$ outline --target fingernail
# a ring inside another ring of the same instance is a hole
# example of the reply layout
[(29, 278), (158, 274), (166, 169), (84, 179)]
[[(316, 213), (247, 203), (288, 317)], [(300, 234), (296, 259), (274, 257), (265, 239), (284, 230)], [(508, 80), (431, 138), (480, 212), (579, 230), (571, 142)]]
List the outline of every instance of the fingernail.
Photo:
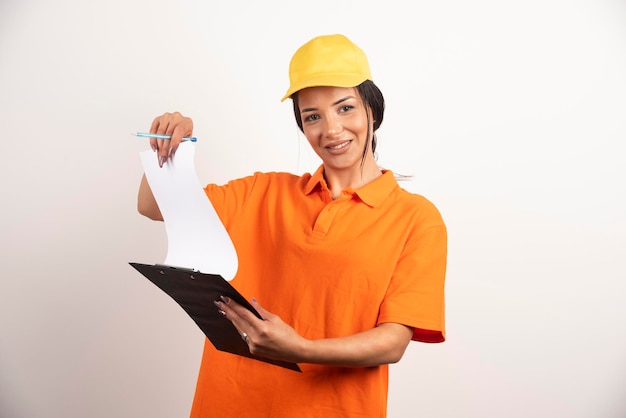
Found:
[(226, 317), (226, 313), (225, 311), (221, 309), (221, 303), (223, 302), (218, 301), (214, 301), (214, 303), (218, 308), (218, 312), (224, 317)]
[(227, 304), (231, 303), (230, 302), (230, 298), (226, 296), (220, 296), (220, 297), (222, 300), (223, 301)]
[(157, 144), (151, 144), (151, 148), (153, 152), (156, 152), (158, 149), (159, 148), (155, 145)]
[(159, 159), (159, 165), (161, 168), (166, 161), (167, 161), (167, 157), (163, 156), (160, 156)]

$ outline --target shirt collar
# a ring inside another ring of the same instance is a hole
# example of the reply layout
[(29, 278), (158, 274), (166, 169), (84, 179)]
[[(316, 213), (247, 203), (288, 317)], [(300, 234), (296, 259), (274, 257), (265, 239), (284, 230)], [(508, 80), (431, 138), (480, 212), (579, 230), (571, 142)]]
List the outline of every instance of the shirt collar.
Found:
[[(372, 207), (376, 207), (396, 188), (398, 184), (392, 171), (390, 170), (382, 170), (383, 175), (362, 187), (352, 192), (360, 198), (363, 202)], [(328, 190), (323, 174), (325, 166), (321, 165), (310, 178), (307, 182), (304, 188), (304, 192), (307, 196), (319, 188)]]
[(320, 165), (313, 175), (309, 179), (304, 188), (304, 193), (307, 195), (311, 194), (318, 187), (325, 187), (326, 185), (323, 174), (324, 170), (324, 166)]

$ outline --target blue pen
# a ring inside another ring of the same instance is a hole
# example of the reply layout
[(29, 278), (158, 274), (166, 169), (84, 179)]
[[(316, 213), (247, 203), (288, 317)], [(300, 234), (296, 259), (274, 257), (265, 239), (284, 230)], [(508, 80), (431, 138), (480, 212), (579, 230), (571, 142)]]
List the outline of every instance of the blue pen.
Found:
[[(139, 137), (154, 138), (167, 140), (171, 140), (171, 135), (167, 135), (152, 133), (139, 132), (135, 133), (131, 134)], [(187, 141), (196, 142), (198, 138), (194, 137), (183, 137), (182, 139), (183, 141)]]

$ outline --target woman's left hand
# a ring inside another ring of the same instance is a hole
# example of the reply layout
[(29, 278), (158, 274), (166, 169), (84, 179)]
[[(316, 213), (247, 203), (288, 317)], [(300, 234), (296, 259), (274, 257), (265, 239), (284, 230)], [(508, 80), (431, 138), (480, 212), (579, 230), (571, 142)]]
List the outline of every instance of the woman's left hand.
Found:
[(263, 308), (254, 298), (250, 302), (264, 319), (259, 319), (249, 310), (228, 298), (224, 298), (215, 302), (218, 308), (233, 324), (239, 333), (246, 341), (252, 354), (271, 359), (299, 363), (308, 363), (350, 367), (367, 367), (393, 363), (400, 360), (413, 335), (413, 328), (397, 323), (382, 323), (370, 329), (342, 337), (311, 340), (303, 337), (276, 315)]
[(225, 317), (231, 321), (241, 336), (248, 335), (245, 339), (252, 354), (261, 357), (298, 363), (303, 360), (301, 356), (307, 340), (301, 336), (278, 316), (264, 309), (255, 299), (251, 299), (251, 304), (264, 319), (260, 319), (246, 308), (229, 298), (225, 297), (220, 301), (216, 301), (215, 304)]

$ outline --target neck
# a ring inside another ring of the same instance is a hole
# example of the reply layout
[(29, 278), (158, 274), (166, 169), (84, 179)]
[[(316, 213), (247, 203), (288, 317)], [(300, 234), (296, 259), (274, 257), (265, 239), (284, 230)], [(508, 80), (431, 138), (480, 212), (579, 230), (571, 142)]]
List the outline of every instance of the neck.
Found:
[(343, 170), (338, 170), (325, 166), (324, 169), (324, 176), (332, 198), (334, 199), (338, 198), (343, 190), (350, 188), (354, 190), (364, 186), (382, 175), (382, 172), (378, 166), (374, 163), (366, 164), (356, 170), (347, 171)]

